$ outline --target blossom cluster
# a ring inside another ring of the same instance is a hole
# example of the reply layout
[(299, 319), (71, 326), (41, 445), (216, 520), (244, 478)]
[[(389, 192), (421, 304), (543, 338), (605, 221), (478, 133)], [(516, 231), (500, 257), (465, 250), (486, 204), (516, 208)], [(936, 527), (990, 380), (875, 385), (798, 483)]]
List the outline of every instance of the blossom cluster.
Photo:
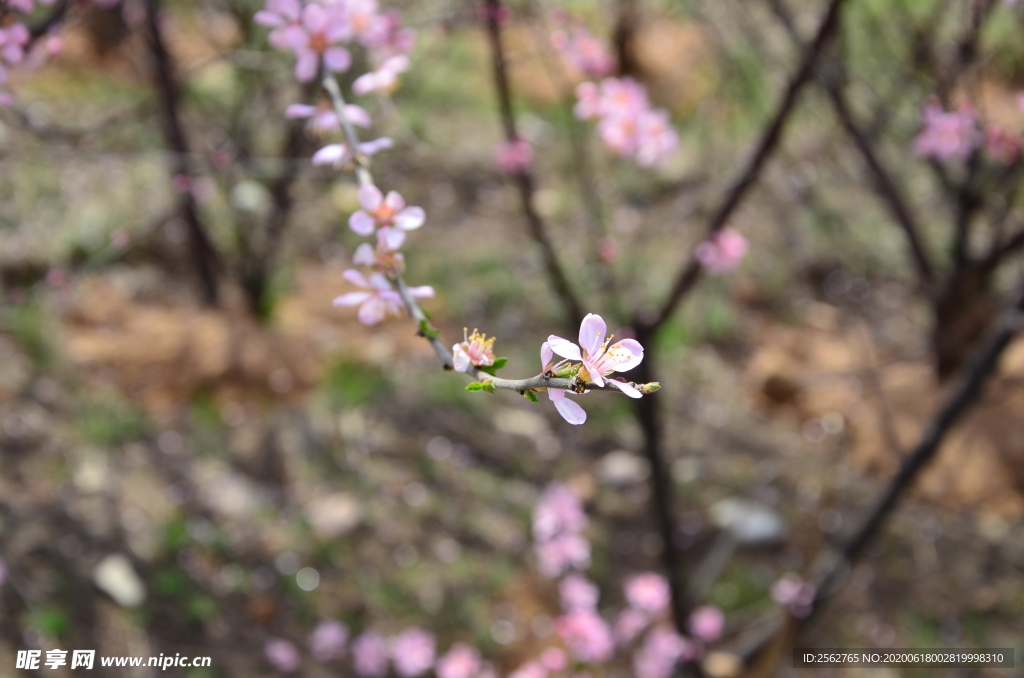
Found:
[[(921, 130), (914, 140), (913, 149), (918, 156), (942, 161), (957, 160), (964, 161), (982, 145), (990, 159), (1008, 165), (1016, 162), (1024, 145), (1024, 137), (997, 125), (987, 124), (982, 128), (975, 108), (967, 102), (948, 112), (937, 98), (929, 97), (923, 105), (921, 115)], [(1024, 92), (1017, 96), (1018, 107), (1024, 112)]]
[[(350, 657), (353, 672), (362, 678), (381, 678), (388, 675), (389, 666), (399, 678), (416, 678), (433, 671), (437, 678), (496, 678), (497, 674), (491, 664), (484, 661), (479, 650), (463, 643), (456, 643), (445, 653), (438, 656), (436, 635), (419, 627), (409, 627), (389, 640), (372, 627), (350, 641), (350, 636), (348, 627), (336, 620), (324, 620), (319, 623), (307, 640), (309, 653), (315, 662), (322, 664)], [(302, 654), (295, 644), (285, 639), (273, 638), (264, 645), (264, 655), (277, 670), (287, 673), (298, 672), (302, 664)]]
[(597, 133), (608, 147), (619, 156), (633, 159), (642, 168), (652, 167), (664, 161), (679, 145), (679, 135), (671, 125), (669, 113), (666, 109), (652, 107), (649, 101), (646, 86), (629, 77), (619, 78), (609, 77), (599, 82), (586, 81), (576, 87), (577, 102), (574, 109), (575, 115), (582, 120), (597, 119)]

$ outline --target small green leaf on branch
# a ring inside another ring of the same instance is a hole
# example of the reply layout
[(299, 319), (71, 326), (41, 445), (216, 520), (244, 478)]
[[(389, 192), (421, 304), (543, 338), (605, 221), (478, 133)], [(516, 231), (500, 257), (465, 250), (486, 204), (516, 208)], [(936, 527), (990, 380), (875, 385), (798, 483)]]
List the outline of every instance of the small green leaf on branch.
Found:
[(427, 320), (421, 320), (419, 324), (418, 334), (429, 339), (436, 339), (439, 335), (439, 331), (432, 327)]
[(482, 382), (473, 382), (466, 386), (466, 390), (472, 392), (478, 392), (482, 391), (490, 393), (494, 393), (497, 389), (491, 381), (484, 381)]
[(531, 390), (530, 390), (523, 393), (524, 398), (533, 403), (538, 403), (539, 400), (536, 394)]

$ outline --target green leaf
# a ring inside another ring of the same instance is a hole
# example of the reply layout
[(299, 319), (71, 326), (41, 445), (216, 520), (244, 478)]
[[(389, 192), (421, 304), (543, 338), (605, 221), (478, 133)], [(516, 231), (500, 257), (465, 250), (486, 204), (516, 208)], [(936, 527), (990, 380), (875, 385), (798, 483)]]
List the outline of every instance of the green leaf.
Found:
[(433, 328), (427, 320), (420, 320), (418, 333), (422, 336), (432, 339), (436, 339), (439, 335), (439, 331)]
[(536, 394), (532, 391), (526, 391), (523, 395), (526, 399), (533, 403), (538, 403), (539, 400)]
[(466, 386), (466, 391), (475, 392), (485, 391), (485, 384), (478, 382), (473, 382)]
[(483, 386), (483, 390), (487, 391), (489, 393), (496, 393), (496, 388), (492, 381), (482, 381)]
[(504, 357), (497, 357), (492, 365), (488, 366), (478, 366), (479, 370), (496, 377), (497, 370), (503, 367), (508, 362), (508, 358)]

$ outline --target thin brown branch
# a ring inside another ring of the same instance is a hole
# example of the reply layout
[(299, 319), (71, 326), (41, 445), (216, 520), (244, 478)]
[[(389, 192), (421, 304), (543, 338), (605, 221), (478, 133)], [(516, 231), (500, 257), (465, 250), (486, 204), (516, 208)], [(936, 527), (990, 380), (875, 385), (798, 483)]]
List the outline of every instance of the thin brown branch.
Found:
[[(760, 176), (762, 170), (780, 142), (785, 126), (794, 110), (799, 95), (812, 78), (820, 58), (825, 48), (838, 29), (840, 12), (846, 0), (830, 0), (829, 4), (814, 39), (805, 49), (797, 70), (791, 78), (777, 109), (763, 132), (755, 150), (742, 173), (726, 194), (718, 208), (714, 211), (706, 229), (708, 236), (712, 235), (724, 227)], [(700, 277), (702, 269), (693, 256), (679, 273), (665, 302), (652, 317), (638, 317), (635, 324), (657, 329), (667, 321)]]
[[(531, 237), (540, 246), (549, 278), (568, 316), (567, 324), (571, 326), (578, 325), (583, 317), (582, 306), (573, 291), (564, 269), (558, 259), (544, 222), (536, 208), (534, 199), (535, 187), (533, 176), (527, 168), (514, 174), (519, 193), (522, 211), (526, 219)], [(500, 119), (508, 142), (513, 142), (520, 138), (513, 113), (511, 90), (500, 25), (502, 4), (499, 0), (486, 0), (486, 22), (490, 41), (494, 79), (498, 97)]]
[[(180, 115), (180, 95), (174, 75), (173, 59), (167, 49), (160, 26), (160, 9), (159, 0), (146, 0), (146, 17), (151, 52), (154, 60), (156, 80), (164, 116), (164, 131), (167, 144), (173, 152), (169, 157), (172, 175), (190, 181), (192, 177), (188, 161), (189, 147)], [(216, 304), (219, 294), (217, 271), (219, 258), (210, 237), (200, 220), (196, 203), (189, 187), (179, 191), (179, 206), (187, 227), (191, 256), (197, 269), (207, 303)]]

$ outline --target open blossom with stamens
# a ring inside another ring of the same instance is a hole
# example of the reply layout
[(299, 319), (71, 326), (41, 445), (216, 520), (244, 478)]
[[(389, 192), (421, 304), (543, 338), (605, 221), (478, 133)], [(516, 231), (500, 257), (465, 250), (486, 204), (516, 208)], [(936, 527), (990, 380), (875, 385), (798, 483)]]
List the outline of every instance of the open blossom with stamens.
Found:
[(726, 227), (716, 232), (703, 242), (699, 244), (695, 250), (695, 256), (699, 263), (712, 275), (722, 275), (733, 271), (747, 254), (749, 247), (747, 240), (739, 233), (732, 228)]
[(349, 227), (359, 235), (367, 236), (373, 233), (375, 229), (393, 227), (407, 232), (418, 228), (425, 222), (425, 212), (420, 206), (406, 206), (403, 197), (395, 191), (390, 191), (385, 197), (377, 186), (366, 185), (359, 188), (358, 195), (360, 202), (364, 209), (359, 210), (352, 214), (349, 220)]
[[(330, 165), (336, 168), (342, 168), (352, 163), (354, 159), (347, 144), (343, 143), (326, 145), (311, 156), (311, 161), (314, 166)], [(358, 149), (359, 154), (367, 157), (371, 157), (380, 151), (393, 147), (393, 141), (387, 137), (381, 137), (374, 140), (360, 143)]]
[[(549, 336), (547, 344), (554, 353), (567, 359), (581, 361), (582, 365), (579, 374), (580, 380), (603, 386), (606, 377), (613, 372), (625, 372), (639, 365), (643, 358), (644, 349), (635, 339), (625, 339), (609, 346), (612, 336), (606, 337), (607, 326), (604, 320), (596, 314), (589, 314), (582, 320), (579, 336), (579, 345), (554, 335)], [(623, 382), (611, 380), (609, 382), (631, 397), (636, 398), (641, 397), (641, 393), (630, 385)]]
[[(329, 101), (323, 99), (318, 105), (294, 104), (288, 106), (285, 112), (285, 117), (289, 119), (307, 118), (309, 121), (306, 126), (307, 132), (316, 137), (321, 137), (342, 131), (341, 122), (337, 113)], [(372, 121), (367, 111), (359, 106), (350, 104), (345, 106), (345, 115), (353, 125), (365, 128), (371, 126)]]
[[(359, 321), (366, 325), (374, 325), (383, 320), (387, 315), (398, 315), (403, 307), (402, 298), (392, 287), (386, 276), (379, 272), (370, 273), (369, 279), (357, 270), (349, 269), (342, 274), (345, 279), (366, 291), (348, 293), (335, 298), (333, 305), (343, 307), (360, 305), (357, 315)], [(410, 295), (417, 298), (429, 298), (436, 294), (431, 286), (409, 287)]]
[(398, 76), (409, 68), (409, 59), (404, 53), (387, 58), (376, 70), (360, 75), (352, 84), (353, 92), (361, 95), (376, 92), (390, 93), (398, 87)]
[(660, 108), (655, 109), (650, 106), (645, 86), (629, 77), (623, 78), (606, 78), (599, 84), (585, 81), (575, 89), (578, 101), (574, 109), (576, 117), (584, 120), (598, 118), (597, 133), (610, 149), (620, 156), (633, 158), (640, 167), (652, 167), (665, 159), (679, 146), (678, 134), (671, 125), (668, 111)]
[(914, 150), (917, 155), (942, 160), (956, 159), (965, 160), (984, 139), (977, 125), (977, 117), (973, 107), (966, 105), (955, 111), (946, 112), (937, 98), (932, 97), (926, 101), (922, 110), (922, 130), (914, 141)]
[(307, 5), (303, 8), (298, 22), (287, 26), (280, 37), (281, 42), (294, 52), (297, 59), (295, 71), (296, 78), (302, 82), (308, 82), (314, 79), (321, 61), (329, 72), (342, 72), (347, 70), (351, 63), (351, 56), (347, 49), (336, 44), (350, 39), (352, 32), (342, 4), (326, 6), (314, 3)]
[(495, 357), (493, 351), (494, 337), (489, 338), (475, 329), (473, 333), (467, 336), (464, 329), (465, 340), (453, 346), (453, 352), (454, 370), (467, 373), (473, 367), (494, 365)]

